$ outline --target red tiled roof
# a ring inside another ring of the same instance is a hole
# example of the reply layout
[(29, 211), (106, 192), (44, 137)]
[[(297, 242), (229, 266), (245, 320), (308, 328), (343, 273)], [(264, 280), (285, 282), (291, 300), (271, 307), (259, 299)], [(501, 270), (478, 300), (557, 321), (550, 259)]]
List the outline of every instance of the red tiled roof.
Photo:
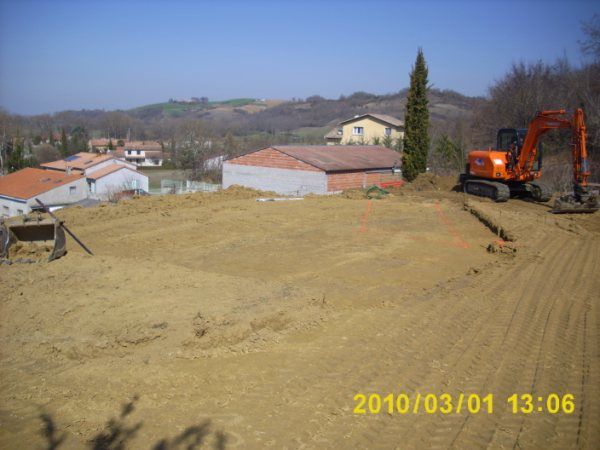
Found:
[(160, 143), (155, 141), (131, 141), (129, 142), (125, 142), (124, 146), (125, 150), (151, 150), (162, 151), (162, 147)]
[(127, 168), (128, 167), (120, 164), (111, 164), (107, 166), (95, 171), (90, 174), (86, 175), (88, 179), (96, 180), (116, 171)]
[(82, 174), (76, 174), (66, 175), (64, 172), (52, 171), (34, 168), (26, 168), (0, 178), (0, 195), (22, 199), (28, 199), (48, 191), (62, 185), (72, 182), (81, 178)]
[(322, 170), (329, 172), (355, 170), (363, 170), (380, 169), (396, 167), (401, 167), (401, 155), (397, 152), (387, 148), (379, 146), (339, 145), (332, 146), (277, 146), (267, 147), (288, 155)]
[(80, 152), (65, 159), (46, 163), (40, 165), (40, 167), (65, 171), (68, 166), (69, 168), (82, 171), (101, 162), (114, 158), (113, 156), (108, 154), (102, 155), (86, 152)]
[(108, 146), (111, 141), (112, 141), (113, 146), (117, 147), (117, 142), (120, 140), (124, 142), (126, 141), (126, 139), (112, 138), (98, 138), (96, 139), (91, 139), (89, 140), (89, 144), (90, 146), (103, 147)]

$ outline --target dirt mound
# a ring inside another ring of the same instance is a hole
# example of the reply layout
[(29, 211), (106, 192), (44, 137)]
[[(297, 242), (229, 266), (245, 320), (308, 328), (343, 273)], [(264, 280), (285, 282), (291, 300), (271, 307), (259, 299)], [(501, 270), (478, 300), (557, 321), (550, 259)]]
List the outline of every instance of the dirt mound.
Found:
[(280, 197), (282, 196), (272, 191), (263, 191), (245, 187), (237, 185), (233, 185), (224, 190), (219, 191), (213, 195), (220, 197), (224, 197), (230, 199), (246, 199), (258, 197)]
[(429, 173), (423, 173), (418, 175), (414, 181), (405, 184), (402, 189), (417, 191), (452, 191), (457, 184), (456, 177), (452, 176), (440, 176)]
[(360, 188), (356, 188), (352, 189), (348, 189), (343, 191), (340, 195), (344, 198), (354, 200), (366, 199), (367, 198), (365, 189)]
[(9, 248), (9, 260), (15, 261), (16, 260), (25, 260), (35, 262), (47, 261), (53, 248), (51, 244), (40, 244), (33, 242), (17, 242)]

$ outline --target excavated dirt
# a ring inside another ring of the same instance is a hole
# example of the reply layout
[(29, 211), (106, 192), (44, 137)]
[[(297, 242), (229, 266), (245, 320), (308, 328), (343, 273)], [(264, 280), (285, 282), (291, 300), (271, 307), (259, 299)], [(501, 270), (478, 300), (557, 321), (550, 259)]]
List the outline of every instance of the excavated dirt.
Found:
[(12, 261), (19, 260), (25, 260), (33, 262), (38, 262), (47, 261), (54, 247), (50, 244), (31, 242), (22, 242), (18, 241), (9, 247), (8, 259)]
[[(47, 264), (0, 266), (0, 448), (82, 448), (102, 442), (122, 442), (126, 448), (179, 448), (197, 441), (216, 448), (595, 448), (600, 441), (600, 315), (598, 270), (600, 261), (600, 215), (559, 217), (549, 214), (546, 206), (514, 200), (502, 205), (474, 198), (466, 211), (464, 194), (410, 191), (381, 201), (338, 197), (309, 197), (300, 202), (255, 202), (268, 194), (237, 188), (218, 193), (138, 198), (96, 208), (60, 210), (58, 214), (96, 255), (89, 256), (69, 239), (67, 256)], [(412, 414), (353, 415), (356, 393), (390, 394), (494, 394), (494, 413)], [(572, 413), (512, 413), (506, 399), (514, 393), (540, 396), (573, 394), (576, 404)], [(482, 214), (497, 228), (511, 232), (515, 241), (507, 242), (480, 219)]]
[(456, 186), (458, 184), (456, 176), (440, 176), (430, 173), (422, 173), (417, 176), (416, 179), (409, 183), (404, 184), (401, 189), (408, 191), (443, 191), (448, 192), (453, 190)]

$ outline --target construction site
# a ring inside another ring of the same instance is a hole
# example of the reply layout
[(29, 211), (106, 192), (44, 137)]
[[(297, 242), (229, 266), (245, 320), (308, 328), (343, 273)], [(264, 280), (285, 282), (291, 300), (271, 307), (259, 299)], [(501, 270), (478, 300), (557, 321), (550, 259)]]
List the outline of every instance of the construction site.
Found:
[[(223, 448), (597, 448), (600, 439), (600, 309), (599, 302), (600, 214), (550, 214), (551, 204), (514, 199), (504, 204), (454, 191), (455, 180), (426, 174), (378, 199), (366, 197), (363, 189), (330, 196), (308, 196), (299, 201), (256, 201), (273, 195), (235, 186), (219, 192), (136, 198), (93, 208), (67, 208), (56, 213), (95, 254), (89, 255), (68, 237), (66, 255), (49, 263), (0, 265), (1, 304), (0, 447), (69, 448), (118, 443), (128, 448), (179, 448), (192, 442)], [(418, 396), (493, 395), (493, 411), (389, 411), (357, 413), (357, 395), (399, 395)], [(550, 397), (572, 395), (574, 407), (565, 412), (547, 411)], [(535, 404), (531, 412), (513, 411), (509, 397), (530, 394)]]

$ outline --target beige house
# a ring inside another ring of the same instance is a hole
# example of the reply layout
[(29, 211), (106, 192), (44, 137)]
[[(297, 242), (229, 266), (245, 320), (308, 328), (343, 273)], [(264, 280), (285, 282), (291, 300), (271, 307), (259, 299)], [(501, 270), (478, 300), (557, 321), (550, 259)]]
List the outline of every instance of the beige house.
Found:
[(326, 145), (344, 145), (359, 144), (363, 145), (376, 144), (383, 144), (385, 140), (390, 139), (393, 145), (400, 139), (404, 138), (404, 122), (394, 117), (387, 115), (370, 113), (362, 115), (340, 122), (338, 126), (325, 135)]

